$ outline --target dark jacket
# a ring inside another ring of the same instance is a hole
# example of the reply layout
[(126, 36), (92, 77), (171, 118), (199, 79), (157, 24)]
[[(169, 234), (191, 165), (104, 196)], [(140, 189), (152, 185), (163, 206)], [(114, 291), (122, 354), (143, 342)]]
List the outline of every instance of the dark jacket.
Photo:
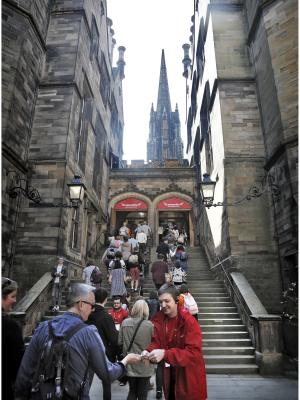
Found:
[(168, 271), (168, 265), (165, 261), (161, 261), (159, 260), (152, 263), (151, 270), (153, 282), (156, 284), (160, 284), (161, 285), (165, 283), (165, 273), (169, 272)]
[(12, 400), (14, 399), (12, 387), (15, 381), (16, 377), (24, 352), (24, 344), (22, 336), (22, 332), (20, 326), (15, 321), (2, 311), (2, 399), (8, 400)]
[(111, 362), (115, 362), (118, 355), (120, 355), (120, 348), (118, 344), (118, 332), (116, 328), (112, 317), (106, 311), (103, 306), (96, 304), (95, 309), (90, 315), (87, 321), (87, 324), (91, 324), (96, 326), (100, 335), (106, 350), (106, 354), (108, 358)]
[[(62, 276), (60, 278), (59, 283), (60, 285), (64, 284), (65, 280), (67, 276), (67, 270), (66, 266), (63, 265), (61, 272)], [(51, 275), (53, 279), (53, 284), (54, 282), (54, 280), (56, 276), (57, 266), (54, 266), (52, 269)]]
[[(69, 339), (69, 344), (73, 351), (70, 351), (69, 361), (71, 366), (81, 378), (82, 381), (89, 364), (89, 369), (88, 373), (89, 379), (84, 388), (82, 400), (89, 400), (90, 383), (94, 371), (100, 379), (107, 383), (116, 380), (124, 374), (125, 370), (124, 366), (119, 363), (112, 363), (106, 358), (104, 346), (96, 327), (92, 325), (86, 325)], [(35, 332), (25, 353), (17, 376), (15, 393), (16, 395), (16, 400), (26, 400), (30, 398), (30, 393), (32, 381), (36, 371), (43, 346), (48, 338), (48, 320), (39, 325)], [(53, 319), (52, 324), (56, 336), (62, 336), (72, 327), (79, 324), (83, 320), (77, 315), (67, 311), (66, 313)]]
[(156, 252), (158, 254), (162, 254), (166, 256), (168, 255), (170, 251), (169, 246), (168, 244), (163, 242), (164, 243), (160, 243), (157, 247)]

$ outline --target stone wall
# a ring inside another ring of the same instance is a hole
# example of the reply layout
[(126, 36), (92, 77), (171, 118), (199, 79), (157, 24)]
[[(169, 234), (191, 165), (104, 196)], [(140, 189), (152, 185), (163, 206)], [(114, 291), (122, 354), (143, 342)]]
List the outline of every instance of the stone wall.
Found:
[[(71, 262), (85, 265), (91, 248), (106, 227), (108, 197), (109, 171), (112, 153), (121, 158), (123, 133), (122, 84), (123, 75), (112, 63), (113, 32), (106, 11), (106, 2), (73, 0), (16, 2), (5, 0), (3, 30), (5, 37), (3, 52), (5, 59), (3, 64), (4, 76), (3, 90), (5, 107), (3, 118), (5, 128), (4, 143), (10, 152), (4, 167), (10, 169), (13, 162), (18, 167), (20, 175), (39, 191), (43, 203), (49, 203), (57, 207), (36, 207), (20, 194), (12, 201), (6, 193), (7, 189), (3, 189), (6, 228), (4, 229), (7, 248), (6, 255), (12, 255), (10, 262), (10, 275), (22, 283), (22, 293), (41, 277), (55, 262), (57, 255), (63, 255)], [(78, 210), (79, 216), (78, 245), (72, 249), (71, 242), (74, 209), (64, 206), (69, 204), (67, 183), (70, 183), (75, 174), (83, 176), (86, 189), (84, 202)], [(77, 155), (83, 100), (90, 105), (85, 116), (84, 135), (82, 143), (83, 156), (79, 161)], [(103, 102), (99, 85), (104, 76), (101, 67), (105, 58), (109, 102)], [(8, 188), (16, 177), (5, 173)], [(99, 176), (95, 176), (95, 167)]]
[(279, 0), (271, 2), (263, 1), (256, 5), (250, 1), (246, 1), (246, 7), (249, 29), (248, 40), (252, 59), (255, 70), (262, 129), (266, 155), (266, 169), (271, 171), (274, 178), (281, 191), (281, 196), (273, 198), (273, 207), (275, 218), (275, 235), (277, 239), (285, 289), (291, 280), (295, 280), (295, 270), (297, 266), (296, 255), (298, 251), (297, 236), (298, 236), (297, 207), (298, 183), (297, 161), (298, 157), (298, 84), (298, 1), (292, 0), (287, 2)]

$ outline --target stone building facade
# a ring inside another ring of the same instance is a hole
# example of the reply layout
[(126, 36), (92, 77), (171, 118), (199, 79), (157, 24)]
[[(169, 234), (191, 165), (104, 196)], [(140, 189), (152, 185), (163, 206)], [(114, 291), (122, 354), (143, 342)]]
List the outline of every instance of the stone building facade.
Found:
[[(63, 255), (69, 263), (82, 264), (93, 255), (93, 250), (107, 226), (109, 173), (111, 166), (117, 164), (122, 157), (123, 129), (123, 115), (122, 80), (124, 76), (124, 47), (119, 47), (119, 57), (117, 67), (113, 67), (114, 33), (111, 20), (107, 16), (107, 5), (105, 0), (100, 1), (4, 0), (2, 4), (3, 17), (2, 28), (2, 211), (3, 222), (2, 249), (2, 272), (23, 283), (21, 289), (28, 289), (41, 276), (52, 267), (57, 255)], [(83, 204), (78, 209), (61, 206), (69, 203), (67, 185), (75, 175), (80, 175), (86, 187)], [(37, 189), (42, 200), (38, 206), (21, 194), (31, 188)], [(40, 207), (46, 203), (50, 203), (56, 207)], [(24, 189), (11, 190), (20, 187)]]
[[(190, 164), (196, 168), (199, 211), (198, 232), (212, 266), (222, 259), (230, 260), (230, 265), (244, 274), (269, 312), (279, 313), (282, 309), (280, 303), (282, 292), (293, 282), (297, 282), (297, 186), (297, 122), (297, 1), (254, 1), (250, 0), (210, 1), (196, 1), (192, 22), (190, 44), (184, 44), (184, 72), (189, 88), (189, 111), (187, 125), (187, 138)], [(204, 207), (200, 196), (200, 184), (203, 173), (208, 173), (216, 183), (214, 202), (234, 203), (234, 206)], [(259, 191), (265, 193), (255, 199), (250, 195), (251, 201), (246, 200), (236, 204), (247, 195), (250, 188), (258, 182), (262, 182)]]
[(181, 127), (178, 108), (177, 104), (174, 112), (172, 111), (171, 104), (168, 81), (164, 50), (162, 50), (159, 82), (157, 104), (155, 112), (152, 104), (150, 115), (149, 130), (149, 136), (147, 144), (147, 161), (158, 162), (158, 164), (163, 165), (165, 160), (172, 159), (179, 160), (183, 160), (183, 143), (181, 137)]

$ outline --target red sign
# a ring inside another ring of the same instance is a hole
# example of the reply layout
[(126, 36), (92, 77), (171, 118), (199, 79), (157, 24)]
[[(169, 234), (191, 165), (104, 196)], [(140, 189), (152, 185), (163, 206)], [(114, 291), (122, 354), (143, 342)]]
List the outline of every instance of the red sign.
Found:
[(157, 208), (160, 210), (180, 209), (189, 210), (192, 208), (190, 204), (186, 201), (182, 199), (176, 197), (172, 197), (161, 201), (158, 204)]
[(125, 211), (134, 211), (147, 210), (147, 205), (144, 201), (134, 198), (128, 198), (118, 202), (114, 207), (114, 210)]

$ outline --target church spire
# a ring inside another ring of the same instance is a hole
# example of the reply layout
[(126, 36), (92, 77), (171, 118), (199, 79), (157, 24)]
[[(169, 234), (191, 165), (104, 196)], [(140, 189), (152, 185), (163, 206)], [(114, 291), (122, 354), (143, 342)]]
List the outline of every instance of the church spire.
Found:
[(165, 58), (164, 49), (162, 49), (161, 61), (160, 74), (159, 83), (158, 94), (156, 111), (160, 114), (163, 110), (165, 108), (168, 114), (171, 112), (171, 104), (169, 90), (166, 65), (165, 60)]

